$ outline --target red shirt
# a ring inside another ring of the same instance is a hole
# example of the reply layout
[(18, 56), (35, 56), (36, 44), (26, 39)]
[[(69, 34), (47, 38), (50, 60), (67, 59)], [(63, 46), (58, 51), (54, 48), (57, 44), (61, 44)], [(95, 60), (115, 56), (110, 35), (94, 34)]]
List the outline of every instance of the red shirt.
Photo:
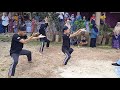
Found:
[(90, 19), (90, 22), (93, 18), (94, 21), (96, 17), (94, 16), (93, 15)]

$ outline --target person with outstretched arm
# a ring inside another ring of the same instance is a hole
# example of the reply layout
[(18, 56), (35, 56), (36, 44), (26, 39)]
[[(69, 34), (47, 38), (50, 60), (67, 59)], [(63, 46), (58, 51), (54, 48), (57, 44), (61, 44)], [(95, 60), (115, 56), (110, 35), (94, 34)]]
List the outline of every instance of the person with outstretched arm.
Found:
[(39, 28), (39, 33), (45, 36), (46, 36), (46, 37), (40, 39), (41, 43), (41, 46), (39, 51), (42, 55), (44, 49), (45, 43), (46, 41), (46, 46), (48, 49), (50, 44), (50, 40), (48, 40), (47, 36), (46, 35), (46, 29), (48, 26), (48, 21), (47, 23), (46, 19), (43, 19), (41, 23), (40, 30)]
[(68, 27), (66, 26), (64, 26), (63, 31), (63, 37), (62, 35), (63, 38), (62, 51), (66, 56), (66, 58), (64, 60), (64, 65), (67, 65), (68, 60), (71, 58), (71, 55), (74, 50), (70, 47), (70, 38), (74, 37), (80, 34), (82, 30), (78, 30), (78, 31), (72, 34), (70, 34), (70, 31)]
[(32, 61), (32, 58), (31, 51), (23, 49), (22, 49), (24, 44), (28, 43), (30, 41), (36, 39), (43, 38), (46, 36), (40, 35), (37, 36), (34, 32), (34, 34), (31, 34), (33, 35), (27, 38), (26, 31), (26, 27), (24, 26), (20, 26), (19, 29), (18, 33), (13, 35), (11, 45), (10, 52), (10, 56), (11, 56), (13, 61), (10, 67), (8, 74), (8, 78), (12, 78), (10, 77), (15, 75), (15, 70), (18, 63), (19, 57), (21, 55), (26, 55), (29, 63), (33, 62)]

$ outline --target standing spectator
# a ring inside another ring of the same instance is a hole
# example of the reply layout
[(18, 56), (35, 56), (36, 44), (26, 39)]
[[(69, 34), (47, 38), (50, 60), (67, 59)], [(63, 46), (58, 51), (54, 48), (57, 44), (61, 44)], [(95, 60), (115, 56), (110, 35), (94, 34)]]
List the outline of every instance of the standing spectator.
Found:
[(2, 19), (0, 17), (0, 33), (3, 33), (4, 31), (2, 24)]
[(90, 24), (91, 22), (94, 26), (95, 23), (95, 20), (96, 18), (94, 13), (90, 19)]
[(2, 19), (2, 23), (4, 31), (4, 35), (5, 34), (7, 30), (8, 33), (8, 31), (9, 19), (6, 13), (3, 13)]
[(18, 25), (19, 27), (22, 23), (22, 18), (21, 14), (19, 14), (18, 19)]
[(32, 22), (29, 20), (27, 20), (26, 25), (26, 29), (27, 33), (30, 33), (32, 29)]
[(38, 13), (36, 13), (35, 18), (36, 21), (39, 22), (40, 17)]
[(41, 46), (39, 51), (42, 55), (44, 49), (45, 43), (46, 41), (46, 44), (47, 42), (46, 47), (49, 48), (50, 42), (48, 39), (46, 33), (46, 28), (48, 27), (48, 23), (46, 19), (46, 17), (43, 21), (42, 19), (41, 25), (39, 30), (39, 34), (41, 34), (47, 37), (44, 38), (40, 39), (42, 45)]
[(73, 23), (75, 19), (75, 17), (73, 13), (70, 18), (70, 19)]
[(74, 25), (75, 19), (74, 14), (72, 14), (70, 18), (71, 22), (71, 31), (74, 32), (76, 28), (75, 27), (75, 23)]
[(120, 49), (120, 33), (119, 24), (117, 22), (117, 26), (116, 24), (115, 28), (113, 32), (112, 39), (112, 48)]
[(86, 21), (86, 31), (89, 32), (90, 30), (90, 25), (89, 27), (90, 22), (88, 21)]
[(77, 20), (82, 20), (82, 16), (79, 14), (81, 13), (77, 14), (76, 19)]
[(87, 17), (83, 16), (83, 19), (85, 27), (86, 27), (86, 22), (87, 24), (86, 18)]
[(100, 19), (100, 23), (101, 25), (105, 24), (105, 21), (106, 17), (104, 13), (102, 13)]
[(60, 23), (60, 28), (62, 29), (64, 25), (64, 17), (62, 13), (61, 12), (59, 16), (58, 16)]
[(15, 14), (14, 16), (14, 20), (16, 20), (18, 24), (18, 14)]
[(36, 21), (37, 27), (37, 31), (38, 33), (41, 25), (42, 20), (40, 18), (39, 21)]
[(9, 21), (9, 32), (13, 32), (13, 21), (15, 21), (11, 18)]
[(26, 15), (26, 20), (29, 20), (29, 14)]
[(84, 15), (83, 17), (83, 21), (86, 21), (86, 17)]
[(17, 20), (14, 20), (13, 24), (14, 32), (15, 33), (19, 32), (18, 31), (18, 24)]
[(63, 22), (64, 21), (64, 17), (62, 13), (60, 13), (60, 15), (58, 17), (60, 22)]
[(36, 21), (33, 16), (32, 21), (32, 33), (35, 32), (36, 26), (35, 28), (36, 24), (35, 26), (36, 23)]
[(23, 16), (24, 20), (25, 22), (27, 19), (27, 14), (25, 12)]
[(95, 24), (94, 24), (91, 31), (91, 36), (90, 47), (94, 48), (95, 46), (96, 48), (96, 39), (98, 35), (98, 29)]
[(64, 18), (65, 22), (69, 17), (70, 19), (70, 16), (68, 12), (67, 11), (64, 15)]
[(65, 26), (66, 26), (70, 29), (71, 29), (70, 20), (68, 20), (65, 22)]
[(112, 37), (112, 48), (120, 49), (120, 39), (119, 41), (120, 37), (120, 34), (118, 34), (118, 35), (114, 33)]
[(13, 20), (14, 20), (10, 12), (9, 12), (8, 16), (9, 20), (8, 30), (9, 32), (13, 32)]

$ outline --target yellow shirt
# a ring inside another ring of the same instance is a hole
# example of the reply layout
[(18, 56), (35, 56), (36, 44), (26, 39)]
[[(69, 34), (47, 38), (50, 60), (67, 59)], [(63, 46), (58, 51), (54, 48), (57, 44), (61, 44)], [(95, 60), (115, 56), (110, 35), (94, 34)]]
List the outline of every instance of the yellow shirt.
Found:
[(105, 20), (106, 18), (105, 14), (104, 16), (101, 16), (100, 19)]
[(18, 20), (18, 16), (14, 16), (14, 18), (17, 22)]

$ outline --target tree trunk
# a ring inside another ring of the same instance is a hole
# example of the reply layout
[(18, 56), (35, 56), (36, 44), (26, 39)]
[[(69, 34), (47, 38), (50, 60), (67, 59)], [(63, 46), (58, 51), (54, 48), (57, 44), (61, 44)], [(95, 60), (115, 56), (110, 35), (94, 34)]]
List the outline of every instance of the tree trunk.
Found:
[(48, 22), (48, 26), (49, 24), (48, 29), (48, 37), (50, 40), (51, 41), (55, 41), (55, 31), (57, 31), (55, 25), (54, 21), (53, 21), (50, 13), (49, 12)]

